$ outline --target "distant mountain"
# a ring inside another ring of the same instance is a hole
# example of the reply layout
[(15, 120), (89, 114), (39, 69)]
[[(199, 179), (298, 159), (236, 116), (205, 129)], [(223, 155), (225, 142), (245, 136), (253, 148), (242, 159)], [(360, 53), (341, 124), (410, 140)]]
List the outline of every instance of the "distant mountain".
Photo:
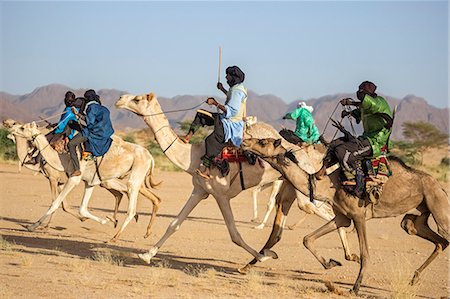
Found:
[[(64, 108), (63, 99), (66, 91), (71, 90), (78, 96), (82, 96), (87, 89), (75, 89), (59, 84), (52, 84), (40, 87), (25, 95), (13, 95), (0, 91), (0, 120), (11, 118), (26, 122), (37, 120), (41, 117), (46, 118), (61, 112)], [(396, 140), (402, 139), (402, 129), (401, 124), (406, 121), (423, 121), (431, 123), (443, 132), (449, 132), (449, 108), (442, 109), (431, 106), (423, 98), (410, 95), (398, 100), (384, 94), (392, 108), (397, 106), (392, 138)], [(256, 115), (260, 121), (266, 122), (279, 129), (283, 126), (294, 129), (295, 125), (293, 121), (282, 120), (283, 114), (296, 108), (297, 102), (286, 104), (281, 98), (270, 94), (261, 95), (249, 90), (248, 115)], [(119, 129), (132, 128), (146, 128), (145, 124), (140, 117), (130, 112), (116, 109), (114, 105), (120, 96), (129, 92), (112, 89), (102, 89), (97, 91), (101, 98), (103, 104), (110, 109), (114, 127)], [(342, 109), (338, 103), (340, 99), (347, 97), (354, 97), (354, 94), (346, 93), (328, 95), (308, 100), (308, 104), (314, 107), (313, 115), (321, 133), (334, 110), (333, 118), (339, 120)], [(164, 111), (170, 111), (190, 108), (196, 106), (205, 100), (207, 96), (199, 95), (181, 95), (171, 98), (157, 97)], [(189, 110), (170, 113), (165, 114), (173, 126), (177, 127), (177, 122), (193, 118), (196, 110)], [(335, 132), (335, 128), (328, 124), (325, 134), (326, 137), (331, 138)], [(361, 126), (353, 122), (356, 132), (360, 134)], [(209, 109), (205, 103), (201, 108)], [(59, 117), (50, 120), (55, 123)], [(351, 128), (349, 123), (345, 122), (347, 127)], [(222, 102), (225, 97), (218, 97)]]

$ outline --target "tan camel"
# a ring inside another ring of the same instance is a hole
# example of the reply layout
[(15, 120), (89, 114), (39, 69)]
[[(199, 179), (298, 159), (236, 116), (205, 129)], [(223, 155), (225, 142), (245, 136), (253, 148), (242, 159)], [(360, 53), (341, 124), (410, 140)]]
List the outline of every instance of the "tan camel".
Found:
[[(358, 235), (361, 257), (360, 270), (352, 291), (358, 293), (363, 277), (368, 265), (369, 257), (366, 228), (366, 221), (373, 218), (382, 218), (393, 217), (406, 214), (401, 222), (401, 226), (408, 234), (416, 235), (433, 243), (435, 247), (433, 252), (415, 272), (411, 282), (413, 284), (417, 282), (422, 271), (449, 245), (450, 201), (445, 191), (433, 177), (421, 171), (408, 167), (399, 159), (395, 157), (390, 157), (390, 166), (393, 174), (385, 184), (378, 204), (372, 205), (345, 192), (339, 181), (339, 171), (335, 171), (330, 175), (334, 188), (327, 188), (335, 193), (333, 199), (333, 207), (336, 217), (326, 224), (304, 238), (304, 244), (326, 269), (336, 266), (341, 264), (331, 258), (328, 262), (316, 251), (314, 244), (315, 240), (339, 228), (350, 226), (352, 219)], [(306, 194), (310, 192), (308, 185), (307, 176), (303, 170), (290, 160), (280, 161), (280, 157), (285, 157), (287, 151), (281, 144), (280, 140), (270, 139), (250, 139), (244, 141), (244, 148), (257, 154), (282, 173), (284, 177), (292, 183), (297, 189)], [(428, 219), (431, 213), (438, 227), (438, 233), (434, 232), (428, 225)], [(322, 190), (322, 186), (317, 186), (317, 191)]]
[[(27, 159), (28, 153), (36, 147), (31, 147), (27, 139), (18, 135), (14, 134), (15, 128), (19, 127), (23, 124), (17, 122), (11, 119), (7, 119), (3, 121), (4, 127), (11, 133), (7, 136), (16, 144), (16, 151), (19, 161), (19, 170), (23, 166), (32, 171), (42, 173), (49, 181), (52, 198), (52, 201), (55, 200), (60, 191), (67, 180), (68, 176), (64, 171), (60, 171), (55, 168), (49, 163), (41, 164), (41, 163), (33, 165), (24, 163)], [(115, 228), (117, 225), (117, 214), (120, 203), (124, 193), (114, 189), (104, 188), (113, 194), (115, 198), (115, 206), (114, 213), (112, 217)], [(89, 218), (81, 216), (65, 208), (64, 202), (61, 202), (62, 210), (66, 212), (80, 220), (84, 221)], [(45, 228), (49, 226), (53, 213), (49, 218), (48, 222), (43, 227)]]
[[(127, 192), (129, 200), (126, 219), (118, 231), (110, 241), (116, 241), (127, 225), (136, 214), (137, 198), (139, 192), (152, 201), (153, 205), (152, 213), (145, 237), (149, 236), (151, 227), (154, 222), (161, 201), (159, 197), (153, 193), (147, 188), (157, 186), (152, 180), (152, 173), (154, 166), (154, 162), (153, 158), (147, 150), (141, 146), (123, 141), (120, 137), (113, 135), (113, 142), (108, 152), (102, 157), (98, 158), (98, 171), (94, 161), (88, 161), (82, 160), (80, 163), (80, 170), (83, 175), (70, 177), (60, 193), (56, 198), (47, 212), (35, 223), (27, 227), (28, 230), (32, 231), (42, 224), (44, 220), (56, 210), (71, 190), (83, 180), (85, 183), (85, 190), (80, 209), (80, 213), (82, 216), (104, 224), (112, 220), (108, 218), (102, 219), (93, 215), (87, 209), (89, 201), (93, 191), (94, 186), (99, 185), (122, 192)], [(14, 134), (25, 138), (34, 144), (48, 164), (60, 171), (64, 171), (68, 166), (68, 160), (65, 164), (60, 159), (57, 152), (50, 146), (47, 140), (34, 123), (30, 123), (19, 127), (14, 130)], [(129, 178), (126, 184), (118, 180), (127, 177)]]
[[(236, 227), (230, 204), (230, 199), (238, 195), (243, 189), (236, 176), (241, 174), (245, 183), (245, 188), (269, 183), (279, 179), (280, 174), (264, 161), (253, 166), (243, 162), (241, 172), (237, 163), (230, 163), (230, 173), (225, 177), (221, 177), (216, 167), (211, 169), (212, 179), (206, 180), (194, 173), (200, 164), (200, 159), (204, 153), (205, 149), (204, 143), (192, 145), (183, 143), (170, 127), (168, 120), (164, 114), (154, 93), (141, 95), (122, 95), (116, 104), (117, 107), (126, 109), (140, 115), (151, 129), (162, 150), (173, 163), (191, 175), (194, 188), (190, 197), (176, 218), (169, 226), (162, 238), (146, 253), (138, 255), (143, 261), (149, 263), (167, 239), (179, 228), (182, 223), (201, 200), (206, 199), (210, 194), (214, 197), (221, 211), (230, 235), (233, 242), (247, 251), (258, 261), (262, 261), (272, 258), (277, 258), (276, 254), (270, 250), (256, 251), (244, 242)], [(258, 123), (247, 128), (244, 137), (270, 137), (279, 135), (272, 127), (263, 123)], [(317, 207), (313, 205), (318, 214), (322, 214), (331, 219), (326, 208)], [(343, 235), (343, 244), (348, 255), (347, 236)]]

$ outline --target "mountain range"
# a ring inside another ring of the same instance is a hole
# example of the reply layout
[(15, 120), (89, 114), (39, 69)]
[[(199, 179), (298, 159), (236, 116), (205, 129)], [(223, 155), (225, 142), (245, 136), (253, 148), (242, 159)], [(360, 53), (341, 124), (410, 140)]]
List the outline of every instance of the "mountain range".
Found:
[[(28, 122), (50, 117), (63, 111), (64, 107), (63, 99), (66, 91), (71, 90), (78, 96), (82, 96), (87, 89), (74, 89), (61, 84), (51, 84), (37, 88), (30, 93), (22, 95), (14, 95), (4, 92), (0, 92), (0, 120), (10, 118), (24, 122)], [(395, 117), (392, 139), (397, 140), (403, 139), (402, 130), (402, 123), (407, 121), (412, 122), (422, 121), (430, 123), (443, 132), (449, 132), (449, 108), (437, 108), (428, 104), (425, 99), (412, 95), (408, 95), (401, 99), (394, 98), (387, 95), (382, 95), (387, 99), (391, 107), (397, 106)], [(297, 102), (286, 103), (280, 98), (271, 94), (259, 95), (249, 89), (247, 109), (247, 114), (257, 116), (259, 121), (263, 121), (272, 125), (278, 129), (285, 127), (293, 129), (295, 125), (294, 121), (281, 120), (285, 113), (296, 108)], [(120, 96), (129, 92), (113, 89), (102, 89), (97, 91), (101, 98), (103, 104), (110, 109), (112, 122), (114, 127), (121, 130), (132, 128), (146, 128), (145, 124), (141, 118), (133, 113), (123, 110), (116, 109), (114, 105)], [(307, 100), (306, 103), (314, 107), (313, 115), (320, 132), (322, 132), (330, 117), (339, 121), (342, 108), (338, 103), (341, 98), (354, 97), (354, 93), (340, 93)], [(171, 98), (157, 96), (163, 111), (188, 109), (196, 106), (207, 99), (208, 95), (179, 95)], [(175, 129), (179, 121), (194, 119), (195, 109), (169, 113), (165, 114)], [(329, 123), (324, 136), (331, 138), (334, 134), (336, 129)], [(361, 132), (361, 126), (352, 122), (357, 134)], [(49, 122), (57, 122), (60, 117), (56, 117)], [(345, 119), (346, 127), (351, 128), (350, 123)], [(216, 97), (219, 101), (223, 102), (225, 97)], [(208, 109), (208, 105), (205, 104), (199, 108)]]

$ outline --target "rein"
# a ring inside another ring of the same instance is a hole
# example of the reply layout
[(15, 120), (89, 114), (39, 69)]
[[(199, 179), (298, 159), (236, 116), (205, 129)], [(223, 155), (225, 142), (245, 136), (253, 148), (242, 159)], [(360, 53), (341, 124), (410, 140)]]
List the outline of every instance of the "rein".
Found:
[(196, 109), (197, 108), (206, 103), (206, 101), (204, 101), (199, 104), (193, 107), (185, 109), (172, 110), (159, 112), (159, 113), (148, 114), (144, 114), (136, 113), (137, 115), (145, 117), (148, 116), (152, 116), (164, 114), (179, 112), (187, 111)]

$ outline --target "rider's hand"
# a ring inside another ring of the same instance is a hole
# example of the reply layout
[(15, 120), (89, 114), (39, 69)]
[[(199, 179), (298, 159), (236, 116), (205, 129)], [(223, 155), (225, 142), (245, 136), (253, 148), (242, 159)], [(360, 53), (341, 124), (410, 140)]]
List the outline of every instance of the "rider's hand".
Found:
[(351, 112), (349, 111), (343, 110), (341, 113), (341, 118), (343, 118), (351, 114)]
[(213, 97), (209, 97), (206, 102), (208, 105), (212, 105), (217, 106), (217, 102)]
[(350, 98), (347, 98), (340, 100), (340, 104), (344, 106), (351, 105), (352, 103), (351, 99)]
[(224, 88), (222, 83), (220, 82), (217, 83), (217, 87), (219, 90), (223, 90)]

